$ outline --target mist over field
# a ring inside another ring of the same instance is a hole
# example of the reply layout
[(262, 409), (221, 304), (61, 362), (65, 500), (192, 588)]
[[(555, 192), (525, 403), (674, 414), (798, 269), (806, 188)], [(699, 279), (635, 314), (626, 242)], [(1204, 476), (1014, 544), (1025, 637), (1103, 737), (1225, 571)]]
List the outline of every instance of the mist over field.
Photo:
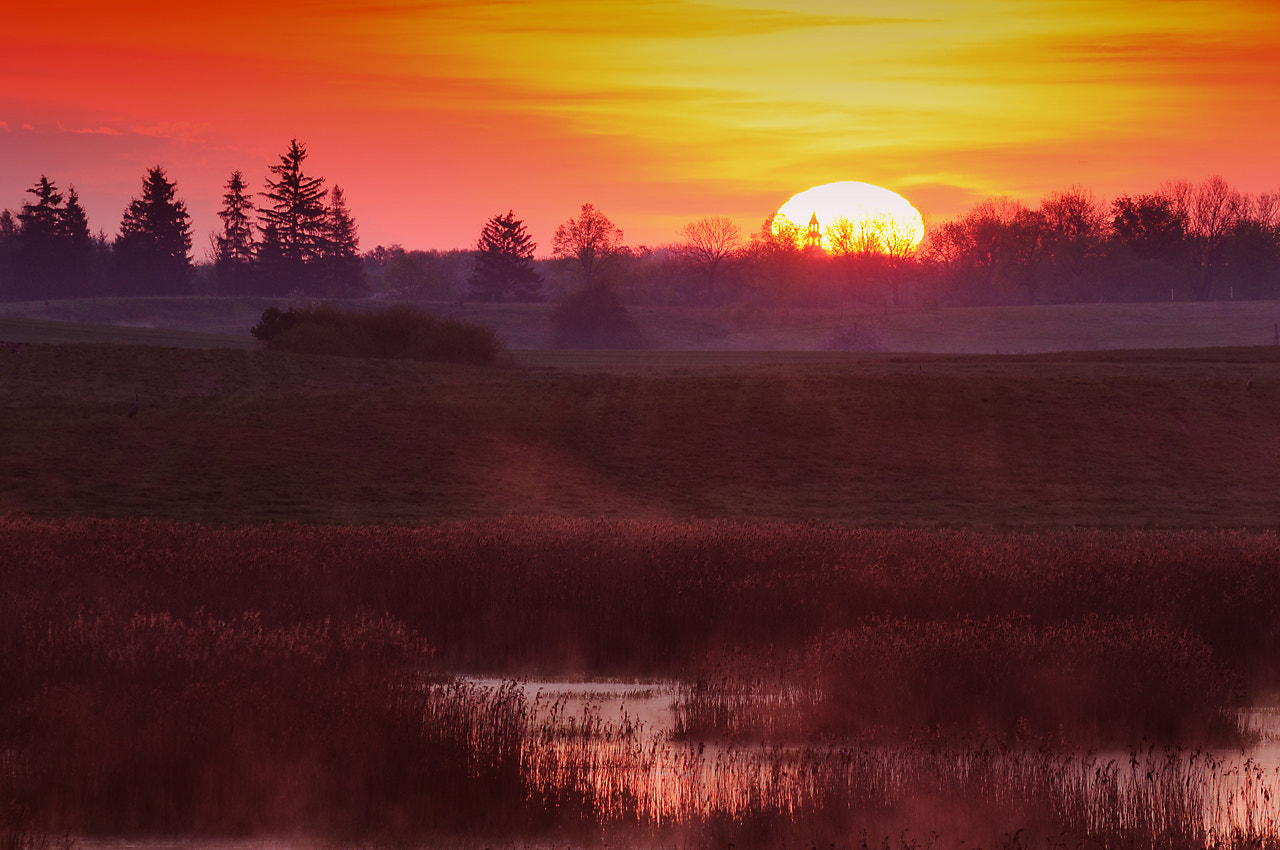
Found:
[[(970, 308), (886, 308), (857, 305), (841, 308), (754, 308), (739, 303), (715, 307), (633, 306), (629, 308), (642, 332), (642, 349), (648, 351), (832, 351), (955, 354), (1016, 354), (1137, 349), (1203, 348), (1274, 345), (1280, 317), (1280, 301), (1169, 302)], [(4, 328), (6, 339), (155, 343), (174, 346), (252, 347), (250, 329), (269, 305), (288, 306), (288, 300), (211, 298), (106, 299), (0, 303), (0, 319), (23, 319)], [(553, 349), (552, 304), (421, 303), (430, 314), (488, 326), (510, 349), (537, 351)], [(350, 302), (347, 309), (377, 310), (377, 303)], [(211, 335), (206, 338), (160, 336), (167, 331)], [(31, 320), (58, 323), (32, 327)]]

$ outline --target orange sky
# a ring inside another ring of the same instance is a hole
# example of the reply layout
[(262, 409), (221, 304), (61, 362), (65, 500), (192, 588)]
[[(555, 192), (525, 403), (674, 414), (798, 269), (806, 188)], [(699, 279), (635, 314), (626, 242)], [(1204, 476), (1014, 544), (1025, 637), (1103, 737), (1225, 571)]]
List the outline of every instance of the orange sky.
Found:
[(232, 0), (204, 5), (46, 1), (6, 11), (0, 29), (0, 207), (16, 209), (40, 174), (77, 187), (93, 227), (113, 235), (148, 166), (163, 165), (193, 214), (197, 258), (204, 259), (224, 182), (237, 168), (259, 189), (270, 165), (295, 136), (308, 146), (312, 171), (344, 187), (366, 248), (396, 242), (410, 248), (470, 247), (487, 217), (513, 208), (546, 253), (554, 227), (590, 201), (624, 230), (629, 244), (673, 242), (684, 223), (707, 214), (730, 215), (749, 233), (792, 193), (837, 179), (876, 183), (906, 196), (933, 222), (956, 215), (987, 194), (1004, 193), (1034, 202), (1047, 192), (1081, 184), (1103, 197), (1154, 190), (1163, 180), (1219, 174), (1252, 193), (1280, 189), (1280, 3), (1179, 0), (983, 0), (979, 2), (782, 0), (555, 0), (385, 0), (369, 4), (336, 0)]

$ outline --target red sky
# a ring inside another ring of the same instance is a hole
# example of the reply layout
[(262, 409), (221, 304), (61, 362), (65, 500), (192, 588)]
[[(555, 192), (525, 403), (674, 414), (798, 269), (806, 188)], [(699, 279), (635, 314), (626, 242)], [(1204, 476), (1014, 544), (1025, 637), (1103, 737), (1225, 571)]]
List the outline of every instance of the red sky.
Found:
[(470, 247), (487, 218), (513, 208), (546, 253), (554, 227), (590, 201), (624, 230), (629, 244), (674, 242), (683, 224), (705, 215), (730, 215), (749, 233), (792, 194), (817, 184), (849, 179), (882, 185), (907, 197), (933, 222), (954, 216), (989, 194), (1007, 194), (1033, 203), (1046, 193), (1079, 184), (1104, 197), (1154, 190), (1164, 180), (1220, 175), (1250, 193), (1280, 189), (1280, 5), (1269, 0), (1036, 0), (836, 2), (832, 0), (554, 0), (381, 0), (375, 4), (335, 0), (232, 0), (204, 5), (48, 0), (5, 11), (0, 29), (0, 206), (17, 210), (40, 175), (77, 188), (94, 228), (113, 235), (148, 166), (163, 165), (193, 215), (195, 254), (203, 260), (226, 179), (237, 168), (259, 189), (270, 166), (295, 136), (309, 148), (311, 171), (342, 187), (361, 230), (362, 248), (398, 242), (408, 248)]

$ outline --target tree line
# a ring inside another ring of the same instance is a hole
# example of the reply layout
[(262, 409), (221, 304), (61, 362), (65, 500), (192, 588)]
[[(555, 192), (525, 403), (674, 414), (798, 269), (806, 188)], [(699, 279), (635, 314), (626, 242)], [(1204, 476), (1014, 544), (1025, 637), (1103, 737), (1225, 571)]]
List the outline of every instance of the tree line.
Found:
[[(1004, 197), (986, 198), (963, 215), (934, 227), (919, 246), (892, 219), (838, 220), (807, 227), (776, 215), (765, 218), (758, 232), (748, 236), (727, 216), (709, 216), (687, 223), (674, 243), (655, 247), (625, 245), (621, 230), (589, 203), (556, 231), (550, 258), (534, 259), (534, 247), (513, 213), (491, 219), (472, 251), (414, 252), (379, 248), (365, 258), (374, 287), (391, 295), (506, 300), (535, 300), (609, 291), (624, 303), (755, 304), (763, 306), (832, 306), (843, 303), (980, 305), (1280, 298), (1280, 193), (1246, 194), (1215, 175), (1199, 184), (1175, 180), (1150, 193), (1120, 196), (1108, 204), (1081, 187), (1050, 193), (1034, 206)], [(487, 253), (517, 253), (523, 266), (521, 283), (507, 282)], [(520, 248), (503, 248), (494, 228), (518, 232)], [(431, 283), (417, 288), (404, 284), (413, 279)]]
[(45, 175), (26, 193), (32, 196), (18, 211), (0, 211), (0, 297), (11, 301), (108, 295), (162, 295), (207, 292), (230, 295), (304, 295), (326, 297), (347, 297), (366, 294), (367, 289), (355, 222), (339, 185), (326, 188), (324, 179), (305, 172), (306, 148), (295, 139), (276, 164), (269, 167), (264, 189), (254, 199), (241, 171), (234, 171), (228, 180), (219, 217), (223, 226), (211, 236), (211, 261), (200, 280), (193, 260), (190, 216), (174, 182), (159, 165), (148, 169), (139, 195), (128, 203), (115, 239), (91, 231), (74, 186), (64, 193)]
[(1080, 188), (1049, 194), (1037, 208), (999, 197), (982, 202), (962, 217), (945, 223), (931, 234), (919, 257), (922, 280), (943, 298), (964, 303), (1017, 303), (1280, 298), (1280, 193), (1246, 194), (1216, 175), (1200, 183), (1173, 181), (1150, 193), (1122, 196), (1106, 204)]
[(772, 215), (749, 237), (727, 216), (708, 216), (688, 223), (672, 243), (655, 247), (626, 245), (620, 228), (589, 203), (555, 231), (549, 256), (535, 256), (537, 246), (513, 210), (490, 217), (469, 250), (424, 251), (380, 246), (360, 255), (355, 223), (340, 189), (305, 171), (306, 149), (295, 140), (269, 171), (263, 191), (253, 195), (239, 170), (230, 175), (210, 249), (212, 262), (197, 268), (192, 264), (189, 219), (172, 183), (158, 166), (147, 173), (140, 197), (130, 202), (115, 240), (92, 234), (73, 187), (64, 194), (44, 176), (28, 192), (33, 198), (17, 212), (0, 212), (0, 298), (31, 299), (107, 294), (210, 293), (236, 295), (355, 297), (370, 295), (415, 301), (533, 301), (595, 298), (596, 310), (615, 310), (614, 302), (825, 306), (849, 303), (969, 305), (1280, 298), (1280, 193), (1246, 194), (1219, 177), (1166, 183), (1155, 191), (1103, 201), (1078, 186), (1047, 195), (1035, 206), (1000, 196), (981, 201), (963, 215), (935, 226), (919, 246), (886, 221), (823, 221), (819, 230)]

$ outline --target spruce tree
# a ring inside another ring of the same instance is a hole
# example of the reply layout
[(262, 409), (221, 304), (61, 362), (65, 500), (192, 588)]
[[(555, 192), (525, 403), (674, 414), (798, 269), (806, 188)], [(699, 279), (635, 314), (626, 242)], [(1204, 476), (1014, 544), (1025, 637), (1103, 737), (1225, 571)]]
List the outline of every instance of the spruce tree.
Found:
[(516, 219), (512, 210), (506, 214), (494, 216), (486, 224), (477, 242), (474, 267), (468, 282), (472, 299), (490, 301), (541, 301), (542, 275), (531, 265), (535, 246), (522, 221)]
[(289, 281), (295, 274), (294, 265), (285, 257), (275, 224), (267, 223), (262, 226), (262, 240), (256, 245), (253, 272), (255, 293), (278, 297), (289, 294), (293, 291)]
[[(326, 249), (329, 231), (329, 212), (325, 202), (327, 194), (323, 178), (305, 175), (302, 167), (307, 155), (306, 148), (295, 139), (291, 141), (289, 149), (269, 171), (275, 177), (266, 179), (266, 190), (260, 195), (268, 202), (258, 209), (264, 242), (261, 250), (274, 258), (270, 268), (263, 266), (260, 272), (275, 277), (267, 283), (275, 291), (317, 294), (318, 282), (315, 268), (307, 269), (322, 258)], [(273, 245), (266, 246), (268, 228), (273, 235)]]
[(90, 233), (86, 212), (81, 204), (75, 186), (70, 185), (59, 223), (59, 235), (63, 250), (63, 275), (72, 294), (97, 294), (98, 278), (102, 276), (103, 267), (96, 264), (96, 245)]
[(42, 176), (35, 186), (27, 190), (36, 200), (24, 204), (18, 214), (14, 228), (10, 256), (10, 278), (7, 295), (16, 298), (55, 298), (80, 294), (86, 289), (93, 248), (86, 217), (74, 189), (70, 190), (66, 206), (62, 194), (47, 176)]
[(15, 257), (18, 246), (18, 225), (17, 220), (9, 209), (0, 210), (0, 299), (7, 299), (13, 297), (13, 288), (15, 281)]
[(327, 209), (327, 231), (322, 258), (326, 280), (327, 296), (349, 297), (363, 293), (367, 289), (362, 261), (358, 249), (358, 237), (356, 225), (346, 205), (345, 195), (336, 183), (330, 193), (330, 203)]
[(233, 172), (226, 185), (222, 209), (217, 213), (223, 224), (222, 234), (215, 234), (215, 277), (219, 292), (230, 294), (246, 294), (250, 289), (250, 275), (254, 258), (253, 222), (250, 216), (253, 211), (252, 201), (245, 193), (247, 186), (239, 170)]
[(192, 275), (190, 219), (184, 203), (176, 198), (176, 184), (168, 180), (163, 169), (156, 165), (149, 170), (143, 181), (142, 196), (132, 200), (124, 214), (115, 248), (115, 271), (118, 287), (124, 292), (132, 294), (161, 294), (186, 292)]

